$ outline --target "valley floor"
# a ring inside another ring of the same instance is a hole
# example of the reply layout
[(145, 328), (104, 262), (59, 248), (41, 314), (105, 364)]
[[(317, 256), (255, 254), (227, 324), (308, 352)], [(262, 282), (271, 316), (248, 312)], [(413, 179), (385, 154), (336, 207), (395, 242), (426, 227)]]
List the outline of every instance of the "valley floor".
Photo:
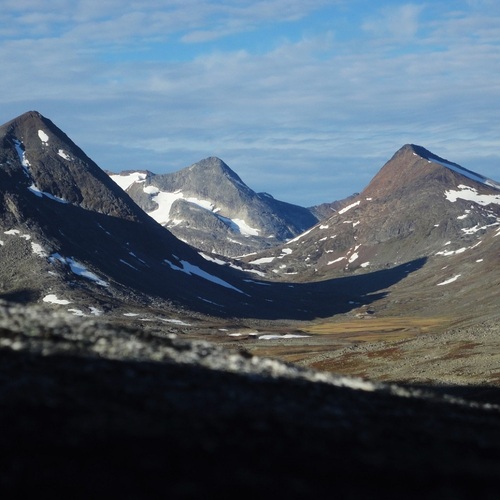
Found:
[(267, 330), (238, 329), (237, 333), (222, 332), (210, 337), (210, 341), (232, 350), (243, 350), (257, 356), (269, 357), (317, 370), (358, 377), (376, 381), (430, 386), (482, 400), (491, 398), (500, 403), (500, 323), (492, 319), (472, 326), (452, 324), (449, 318), (394, 317), (390, 318), (356, 318), (348, 320), (291, 325), (288, 329), (282, 325), (271, 332)]

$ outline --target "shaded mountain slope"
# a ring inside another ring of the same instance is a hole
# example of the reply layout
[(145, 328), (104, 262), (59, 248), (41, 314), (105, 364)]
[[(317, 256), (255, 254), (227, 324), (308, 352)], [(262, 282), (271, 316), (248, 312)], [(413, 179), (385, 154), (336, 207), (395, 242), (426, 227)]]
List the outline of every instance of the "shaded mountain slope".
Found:
[[(112, 176), (145, 211), (179, 238), (204, 251), (229, 256), (236, 256), (272, 246), (295, 236), (315, 224), (318, 220), (311, 210), (277, 200), (265, 193), (255, 193), (220, 159), (211, 156), (177, 172), (159, 175), (139, 174), (135, 172), (127, 172)], [(131, 181), (127, 186), (127, 179)]]

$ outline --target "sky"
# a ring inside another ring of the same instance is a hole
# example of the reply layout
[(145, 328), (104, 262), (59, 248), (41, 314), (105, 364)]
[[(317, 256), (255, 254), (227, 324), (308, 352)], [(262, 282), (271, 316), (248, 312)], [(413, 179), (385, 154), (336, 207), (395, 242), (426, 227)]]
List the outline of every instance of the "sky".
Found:
[(147, 169), (157, 173), (175, 172), (211, 155), (223, 159), (254, 191), (271, 193), (277, 199), (305, 206), (334, 201), (362, 190), (398, 149), (408, 142), (420, 145), (438, 155), (491, 178), (500, 181), (500, 2), (496, 0), (452, 0), (415, 2), (359, 0), (56, 0), (2, 0), (0, 22), (0, 124), (30, 110), (37, 110), (63, 130), (103, 169), (113, 171)]

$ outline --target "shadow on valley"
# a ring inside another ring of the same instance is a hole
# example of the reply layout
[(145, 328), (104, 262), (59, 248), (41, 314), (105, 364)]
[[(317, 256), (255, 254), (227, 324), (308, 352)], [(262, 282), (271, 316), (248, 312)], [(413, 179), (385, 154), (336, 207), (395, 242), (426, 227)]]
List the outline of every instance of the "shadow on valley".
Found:
[[(58, 269), (59, 286), (79, 291), (91, 298), (99, 294), (108, 300), (147, 307), (152, 304), (166, 309), (170, 306), (222, 318), (287, 319), (307, 320), (347, 312), (362, 305), (367, 305), (387, 295), (389, 288), (422, 267), (427, 260), (423, 258), (384, 270), (309, 283), (282, 283), (253, 279), (253, 275), (205, 259), (193, 248), (175, 238), (171, 233), (143, 213), (138, 220), (128, 220), (87, 210), (70, 204), (62, 204), (43, 198), (37, 202), (36, 212), (30, 205), (23, 207), (25, 224), (59, 256), (51, 265)], [(106, 286), (100, 286), (87, 276), (82, 277), (72, 273), (64, 257), (69, 257), (83, 264), (106, 282)], [(15, 295), (3, 298), (16, 302), (25, 302), (28, 296)]]
[(78, 489), (77, 497), (103, 496), (126, 497), (220, 498), (242, 490), (265, 497), (306, 498), (313, 490), (317, 495), (347, 498), (495, 498), (498, 492), (498, 470), (500, 466), (500, 423), (496, 410), (449, 403), (439, 397), (399, 397), (386, 390), (366, 391), (300, 379), (273, 377), (264, 373), (234, 373), (176, 362), (122, 361), (81, 355), (44, 355), (2, 348), (0, 352), (0, 414), (1, 436), (0, 480), (3, 492), (19, 495), (44, 489), (67, 495)]
[(269, 286), (260, 286), (256, 293), (268, 303), (262, 307), (254, 311), (254, 317), (260, 319), (289, 319), (306, 320), (330, 316), (348, 312), (363, 305), (368, 305), (387, 296), (390, 292), (389, 288), (404, 279), (410, 274), (422, 268), (426, 262), (428, 258), (420, 258), (392, 268), (377, 271), (316, 282), (302, 283), (278, 283), (266, 282)]

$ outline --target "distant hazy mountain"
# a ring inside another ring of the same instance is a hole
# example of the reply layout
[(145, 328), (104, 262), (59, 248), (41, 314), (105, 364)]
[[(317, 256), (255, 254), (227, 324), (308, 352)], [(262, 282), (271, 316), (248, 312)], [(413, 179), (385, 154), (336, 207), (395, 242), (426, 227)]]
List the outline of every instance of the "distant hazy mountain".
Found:
[(158, 175), (145, 171), (125, 172), (110, 175), (148, 214), (182, 240), (201, 250), (227, 256), (238, 256), (273, 246), (292, 238), (314, 225), (320, 219), (309, 209), (280, 201), (265, 193), (257, 193), (252, 190), (221, 159), (210, 157), (177, 172)]

